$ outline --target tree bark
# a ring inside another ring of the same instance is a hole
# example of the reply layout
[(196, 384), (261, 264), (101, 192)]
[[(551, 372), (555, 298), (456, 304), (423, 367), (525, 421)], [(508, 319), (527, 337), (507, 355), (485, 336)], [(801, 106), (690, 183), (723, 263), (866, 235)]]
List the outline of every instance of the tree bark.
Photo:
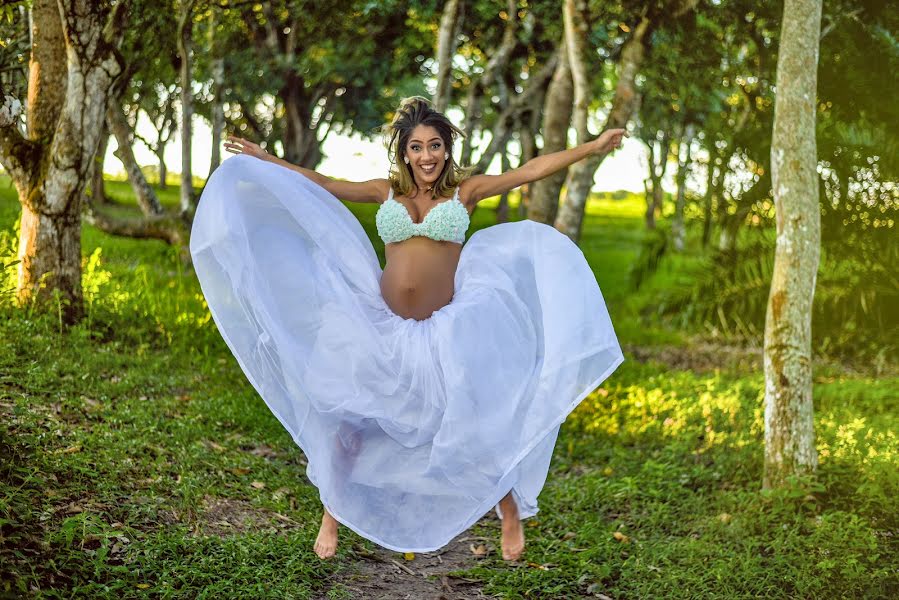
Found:
[(492, 136), (487, 148), (480, 157), (474, 171), (476, 173), (482, 173), (486, 171), (494, 156), (504, 148), (510, 139), (513, 130), (522, 113), (533, 110), (532, 106), (539, 100), (542, 88), (554, 73), (557, 56), (553, 55), (539, 71), (531, 74), (522, 93), (500, 102), (504, 107), (499, 115), (492, 131)]
[(159, 180), (158, 185), (161, 190), (168, 190), (167, 181), (167, 166), (164, 159), (165, 145), (164, 141), (157, 144), (156, 151), (156, 155), (158, 163)]
[[(541, 98), (541, 102), (537, 104), (538, 109), (529, 111), (522, 116), (519, 121), (519, 140), (521, 148), (521, 155), (518, 166), (521, 166), (533, 158), (537, 155), (536, 137), (535, 132), (539, 126), (540, 113), (539, 106), (543, 103)], [(526, 218), (527, 210), (530, 205), (531, 199), (531, 184), (525, 184), (520, 187), (520, 198), (518, 206), (518, 218)]]
[[(661, 141), (657, 140), (655, 135), (646, 143), (649, 150), (649, 167), (650, 175), (649, 180), (651, 187), (647, 190), (646, 199), (645, 224), (648, 229), (656, 229), (656, 215), (660, 213), (664, 199), (664, 191), (662, 185), (662, 181), (667, 170), (670, 140), (668, 133), (663, 131)], [(656, 145), (660, 147), (656, 153)]]
[(507, 11), (508, 17), (505, 23), (503, 36), (499, 46), (490, 50), (488, 54), (490, 57), (481, 76), (470, 85), (467, 95), (465, 108), (466, 112), (464, 125), (463, 129), (467, 135), (463, 142), (461, 158), (461, 164), (470, 164), (472, 153), (473, 136), (475, 124), (481, 122), (480, 106), (487, 89), (497, 81), (497, 74), (506, 70), (509, 60), (518, 43), (517, 34), (519, 26), (519, 21), (517, 17), (517, 5), (515, 0), (507, 0)]
[[(133, 154), (132, 130), (123, 112), (119, 98), (109, 98), (106, 121), (116, 138), (118, 145), (115, 155), (121, 160), (126, 169), (129, 181), (135, 194), (143, 219), (123, 218), (103, 214), (96, 203), (88, 203), (85, 212), (85, 220), (101, 230), (112, 235), (136, 238), (152, 238), (162, 240), (177, 247), (184, 264), (190, 264), (189, 243), (189, 233), (191, 213), (172, 215), (166, 213), (152, 188), (144, 176)], [(156, 145), (157, 151), (162, 153), (165, 142), (160, 134)], [(163, 167), (160, 176), (165, 177), (165, 171)], [(160, 158), (160, 163), (164, 168), (165, 163)]]
[(756, 203), (768, 197), (771, 189), (771, 171), (764, 171), (757, 181), (730, 204), (735, 205), (735, 212), (729, 215), (727, 205), (722, 207), (721, 230), (719, 241), (719, 251), (732, 251), (736, 248), (738, 235), (740, 229)]
[(113, 153), (124, 165), (131, 186), (135, 194), (137, 203), (142, 213), (147, 216), (158, 215), (162, 213), (163, 209), (155, 193), (140, 168), (134, 156), (130, 128), (118, 99), (112, 98), (109, 103), (106, 114), (106, 122), (116, 138), (118, 149)]
[(116, 218), (92, 209), (85, 214), (85, 221), (105, 232), (113, 235), (144, 239), (158, 239), (166, 242), (178, 248), (181, 260), (186, 264), (190, 263), (189, 244), (190, 226), (181, 215), (164, 213), (140, 219)]
[(811, 332), (812, 306), (820, 252), (820, 217), (815, 130), (817, 73), (822, 0), (785, 0), (777, 68), (775, 110), (771, 151), (771, 173), (775, 204), (777, 237), (774, 266), (767, 310), (764, 347), (765, 393), (765, 454), (763, 488), (785, 485), (791, 475), (813, 474), (817, 469), (812, 391)]
[(451, 95), (452, 79), (452, 61), (456, 48), (456, 41), (457, 23), (459, 16), (461, 0), (449, 0), (444, 5), (438, 32), (437, 55), (438, 70), (436, 91), (434, 97), (434, 106), (437, 111), (444, 112), (448, 107)]
[(714, 150), (714, 143), (710, 152), (709, 171), (707, 175), (707, 190), (705, 202), (702, 242), (703, 248), (707, 247), (711, 238), (713, 223), (715, 204), (721, 202), (726, 168), (721, 155)]
[(54, 1), (34, 1), (31, 12), (32, 40), (40, 43), (32, 43), (29, 70), (26, 119), (28, 138), (36, 142), (49, 141), (53, 134), (65, 101), (68, 72), (65, 54), (65, 41), (59, 5)]
[(224, 74), (224, 58), (216, 35), (219, 15), (218, 8), (212, 6), (210, 10), (210, 23), (208, 40), (209, 50), (211, 54), (212, 90), (213, 95), (211, 113), (212, 144), (209, 173), (208, 178), (221, 163), (221, 144), (225, 123), (223, 104)]
[[(501, 223), (508, 222), (509, 212), (508, 198), (509, 194), (508, 190), (501, 194), (496, 211), (496, 222)], [(511, 169), (511, 167), (508, 155), (508, 146), (501, 151), (501, 172), (505, 172)]]
[[(547, 154), (567, 148), (568, 129), (571, 117), (573, 96), (573, 86), (570, 66), (566, 44), (563, 38), (560, 44), (558, 61), (551, 81), (545, 96), (543, 111), (543, 143), (541, 154)], [(530, 190), (530, 201), (527, 214), (528, 219), (547, 224), (553, 223), (557, 212), (560, 192), (567, 173), (563, 170), (533, 183)]]
[(685, 242), (685, 227), (684, 216), (686, 200), (686, 178), (691, 164), (691, 147), (695, 130), (695, 126), (691, 123), (686, 125), (683, 137), (679, 144), (678, 155), (677, 191), (674, 217), (672, 223), (672, 236), (674, 249), (679, 252), (684, 250)]
[(706, 190), (703, 203), (703, 220), (702, 243), (702, 247), (706, 248), (710, 239), (713, 203), (715, 180), (714, 174), (715, 170), (714, 158), (710, 150), (710, 154), (707, 166), (707, 173)]
[(194, 0), (181, 0), (179, 6), (177, 39), (180, 58), (180, 67), (179, 74), (181, 90), (181, 154), (180, 210), (182, 215), (192, 214), (194, 210), (191, 155), (192, 147), (192, 117), (193, 113), (192, 76), (192, 33)]
[[(639, 95), (634, 81), (645, 56), (645, 45), (651, 22), (644, 16), (622, 48), (619, 66), (619, 75), (611, 110), (605, 124), (604, 129), (624, 127), (639, 106)], [(575, 11), (574, 0), (564, 0), (563, 13), (568, 51), (575, 91), (573, 123), (577, 132), (578, 144), (585, 143), (596, 138), (587, 130), (587, 113), (592, 96), (586, 66), (586, 29)], [(595, 155), (572, 165), (568, 172), (565, 200), (561, 205), (553, 226), (577, 243), (579, 240), (587, 198), (592, 187), (594, 175), (606, 155)]]
[(22, 137), (14, 122), (0, 129), (0, 161), (12, 178), (22, 204), (21, 233), (18, 255), (17, 300), (21, 303), (50, 301), (58, 291), (63, 323), (72, 324), (83, 316), (83, 298), (81, 284), (81, 204), (100, 140), (107, 94), (122, 69), (118, 48), (124, 28), (125, 6), (120, 2), (107, 12), (86, 0), (35, 0), (33, 5), (32, 34), (28, 113), (28, 138)]
[(97, 151), (94, 157), (90, 179), (90, 188), (89, 201), (97, 205), (107, 204), (109, 201), (105, 194), (105, 184), (103, 175), (103, 171), (105, 163), (105, 157), (108, 145), (109, 131), (104, 120), (101, 126), (102, 130)]

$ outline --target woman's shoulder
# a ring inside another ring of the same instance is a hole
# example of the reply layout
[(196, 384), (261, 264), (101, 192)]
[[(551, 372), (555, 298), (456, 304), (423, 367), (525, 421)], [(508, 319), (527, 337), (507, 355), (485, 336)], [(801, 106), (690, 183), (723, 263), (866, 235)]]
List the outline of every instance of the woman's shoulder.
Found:
[(382, 204), (390, 197), (393, 186), (392, 180), (388, 178), (380, 178), (369, 181), (371, 184), (375, 186), (378, 191), (378, 204)]
[(469, 175), (461, 180), (458, 184), (456, 189), (456, 193), (459, 199), (463, 204), (468, 205), (472, 197), (472, 191), (475, 189), (479, 175)]

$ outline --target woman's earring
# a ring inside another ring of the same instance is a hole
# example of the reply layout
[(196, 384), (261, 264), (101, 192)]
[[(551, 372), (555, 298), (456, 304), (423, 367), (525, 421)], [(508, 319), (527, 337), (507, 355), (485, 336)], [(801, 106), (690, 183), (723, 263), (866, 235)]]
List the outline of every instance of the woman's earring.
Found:
[(407, 164), (409, 164), (409, 159), (408, 157), (404, 157), (404, 162)]
[(449, 159), (449, 155), (447, 151), (445, 154), (445, 160), (448, 160)]

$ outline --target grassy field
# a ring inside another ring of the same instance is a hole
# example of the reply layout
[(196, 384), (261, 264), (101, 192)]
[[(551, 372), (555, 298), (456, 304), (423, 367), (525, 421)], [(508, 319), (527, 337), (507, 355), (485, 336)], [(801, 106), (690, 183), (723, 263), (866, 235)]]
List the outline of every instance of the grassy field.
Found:
[[(322, 512), (317, 493), (305, 477), (305, 459), (242, 374), (212, 322), (192, 271), (182, 269), (173, 250), (159, 242), (112, 238), (87, 225), (83, 233), (84, 282), (89, 316), (82, 325), (61, 334), (57, 318), (0, 307), (0, 469), (0, 597), (89, 598), (351, 598), (351, 592), (333, 580), (346, 565), (374, 546), (343, 527), (337, 561), (320, 561), (311, 550)], [(671, 330), (639, 316), (657, 292), (686, 275), (697, 259), (694, 253), (667, 263), (638, 294), (630, 290), (628, 272), (642, 241), (642, 198), (591, 202), (581, 245), (599, 281), (629, 360), (573, 413), (563, 426), (537, 516), (526, 521), (527, 547), (522, 563), (510, 566), (494, 551), (458, 575), (477, 581), (484, 593), (507, 598), (658, 598), (887, 598), (899, 595), (899, 459), (899, 379), (874, 378), (830, 364), (816, 368), (815, 403), (820, 477), (785, 491), (761, 492), (763, 379), (752, 351), (735, 350), (744, 360), (722, 360), (726, 352), (689, 332)], [(6, 180), (0, 180), (0, 261), (14, 255), (18, 203)], [(348, 205), (361, 220), (383, 261), (383, 247), (374, 232), (374, 205)], [(126, 183), (108, 182), (108, 194), (127, 204), (134, 202)], [(472, 231), (495, 222), (487, 201), (475, 213)], [(177, 189), (161, 193), (166, 206), (177, 205)], [(477, 525), (476, 534), (498, 538), (496, 530)]]

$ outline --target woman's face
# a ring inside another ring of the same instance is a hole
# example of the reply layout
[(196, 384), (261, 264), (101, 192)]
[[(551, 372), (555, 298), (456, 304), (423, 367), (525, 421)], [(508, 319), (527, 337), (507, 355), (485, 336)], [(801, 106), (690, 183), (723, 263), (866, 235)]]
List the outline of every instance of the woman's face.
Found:
[(445, 156), (448, 151), (442, 138), (434, 127), (426, 125), (418, 125), (413, 129), (405, 148), (405, 155), (408, 159), (416, 184), (427, 186), (436, 182), (443, 169), (446, 162)]

